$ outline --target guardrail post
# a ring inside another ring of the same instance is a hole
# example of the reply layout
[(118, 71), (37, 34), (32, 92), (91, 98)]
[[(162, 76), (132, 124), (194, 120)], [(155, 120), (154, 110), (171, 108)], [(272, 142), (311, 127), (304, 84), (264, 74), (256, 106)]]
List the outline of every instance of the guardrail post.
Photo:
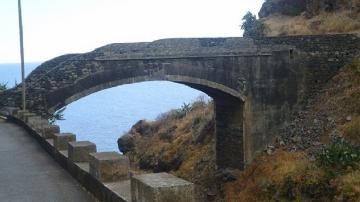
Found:
[(58, 151), (63, 150), (67, 150), (68, 148), (68, 143), (74, 141), (76, 141), (76, 135), (71, 133), (55, 133), (53, 137), (54, 137), (54, 148), (58, 150)]
[(59, 133), (60, 133), (60, 130), (59, 126), (55, 125), (46, 125), (48, 126), (44, 126), (44, 128), (42, 130), (42, 135), (45, 139), (54, 138), (54, 134)]
[(167, 202), (171, 201), (182, 202), (195, 202), (194, 188), (194, 184), (179, 178), (167, 173), (150, 173), (152, 174), (136, 175), (131, 177), (131, 190), (132, 202)]
[(102, 152), (98, 153), (90, 153), (89, 156), (90, 169), (90, 173), (93, 177), (102, 182), (112, 182), (120, 180), (127, 179), (129, 174), (129, 169), (130, 165), (129, 160), (127, 157), (116, 152)]
[(77, 141), (75, 142), (69, 142), (68, 145), (68, 152), (69, 160), (71, 160), (73, 162), (88, 162), (89, 160), (89, 153), (93, 153), (97, 151), (96, 146), (94, 143), (87, 141)]

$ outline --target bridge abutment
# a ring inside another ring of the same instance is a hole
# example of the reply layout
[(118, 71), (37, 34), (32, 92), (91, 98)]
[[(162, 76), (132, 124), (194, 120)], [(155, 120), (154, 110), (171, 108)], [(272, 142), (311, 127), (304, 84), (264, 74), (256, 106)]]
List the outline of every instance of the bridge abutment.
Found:
[(244, 102), (238, 99), (234, 98), (223, 98), (221, 99), (215, 99), (214, 102), (215, 106), (216, 140), (216, 159), (217, 165), (219, 169), (224, 168), (228, 168), (243, 169), (244, 165), (243, 128), (243, 114)]

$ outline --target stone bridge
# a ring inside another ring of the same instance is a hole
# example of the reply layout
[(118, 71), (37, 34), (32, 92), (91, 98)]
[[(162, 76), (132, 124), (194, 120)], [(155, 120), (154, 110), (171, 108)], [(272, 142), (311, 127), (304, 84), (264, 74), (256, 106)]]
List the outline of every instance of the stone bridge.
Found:
[[(242, 168), (253, 159), (255, 152), (261, 150), (269, 143), (276, 132), (290, 117), (291, 112), (299, 109), (316, 88), (336, 73), (338, 69), (358, 55), (360, 51), (360, 39), (355, 35), (324, 35), (320, 36), (299, 36), (277, 37), (257, 39), (233, 38), (211, 38), (167, 39), (146, 43), (111, 44), (97, 49), (89, 53), (65, 55), (46, 62), (41, 65), (30, 74), (27, 79), (28, 84), (27, 89), (28, 93), (27, 102), (30, 109), (41, 113), (45, 116), (83, 97), (101, 90), (125, 84), (154, 80), (163, 80), (181, 83), (204, 92), (214, 99), (216, 119), (216, 155), (218, 167)], [(0, 94), (0, 106), (20, 106), (20, 86)]]

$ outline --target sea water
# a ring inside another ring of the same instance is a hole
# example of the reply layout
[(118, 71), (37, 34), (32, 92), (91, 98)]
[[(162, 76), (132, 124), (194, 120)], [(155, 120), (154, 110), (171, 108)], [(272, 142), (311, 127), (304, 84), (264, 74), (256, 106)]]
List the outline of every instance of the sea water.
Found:
[[(100, 91), (85, 97), (68, 105), (63, 113), (65, 120), (56, 122), (60, 127), (62, 132), (70, 132), (77, 135), (77, 140), (87, 140), (96, 143), (98, 151), (118, 151), (117, 143), (117, 139), (130, 129), (133, 124), (142, 119), (151, 120), (155, 120), (158, 115), (173, 109), (180, 108), (183, 104), (192, 102), (202, 95), (205, 99), (209, 99), (206, 94), (181, 84), (165, 81), (150, 81), (124, 85)], [(16, 83), (20, 83), (20, 64), (0, 64), (0, 83), (7, 83), (9, 87), (13, 87)], [(26, 63), (26, 74), (28, 74), (41, 63)]]

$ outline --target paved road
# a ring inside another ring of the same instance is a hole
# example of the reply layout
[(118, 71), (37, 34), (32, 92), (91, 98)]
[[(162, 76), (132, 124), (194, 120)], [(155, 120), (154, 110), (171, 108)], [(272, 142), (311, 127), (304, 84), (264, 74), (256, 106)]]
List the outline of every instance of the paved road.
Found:
[(85, 190), (42, 149), (38, 143), (21, 128), (13, 124), (8, 123), (0, 118), (0, 201), (3, 202), (92, 202), (96, 200)]

